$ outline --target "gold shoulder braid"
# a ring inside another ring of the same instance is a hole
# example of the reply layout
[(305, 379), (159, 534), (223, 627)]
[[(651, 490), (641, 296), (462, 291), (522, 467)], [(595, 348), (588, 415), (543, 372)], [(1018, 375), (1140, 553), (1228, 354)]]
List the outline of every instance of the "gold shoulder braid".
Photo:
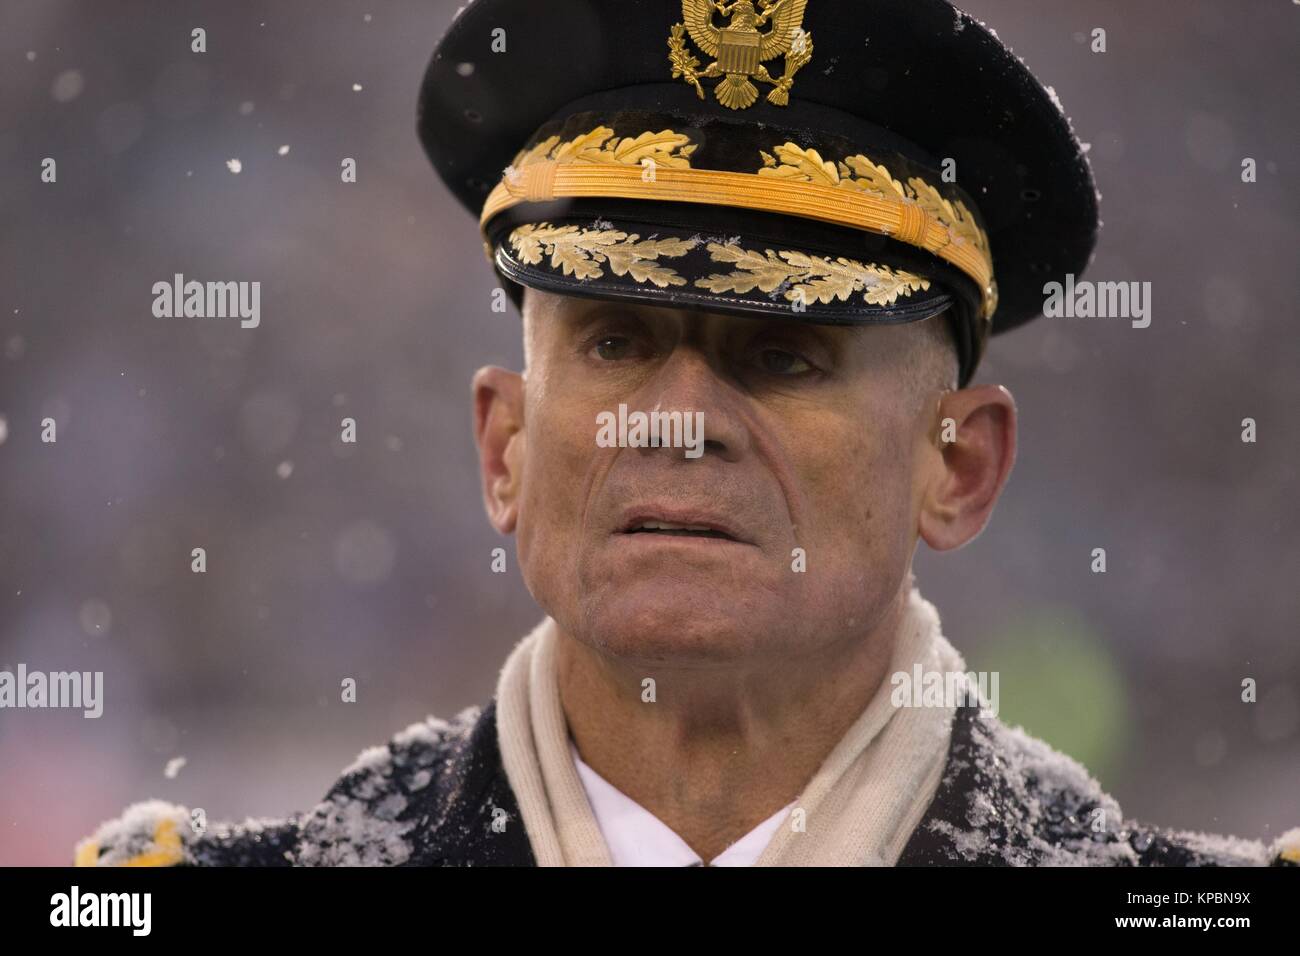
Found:
[[(112, 865), (127, 867), (167, 867), (180, 864), (185, 859), (182, 842), (175, 819), (166, 818), (157, 821), (153, 827), (151, 841), (140, 851), (126, 856)], [(77, 845), (73, 865), (80, 868), (100, 865), (100, 843), (93, 838), (88, 838)], [(124, 855), (120, 853), (113, 853), (117, 858)]]

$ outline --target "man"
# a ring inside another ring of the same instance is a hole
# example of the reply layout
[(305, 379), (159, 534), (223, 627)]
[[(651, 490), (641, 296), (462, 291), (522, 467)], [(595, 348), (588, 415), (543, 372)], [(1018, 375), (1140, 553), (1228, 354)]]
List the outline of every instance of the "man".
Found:
[[(472, 387), (486, 511), (496, 530), (515, 537), (524, 580), (546, 617), (505, 662), (493, 700), (448, 722), (432, 719), (363, 754), (316, 808), (285, 820), (196, 827), (185, 808), (140, 803), (77, 847), (78, 863), (521, 865), (1267, 864), (1300, 861), (1300, 831), (1273, 845), (1155, 829), (1131, 822), (1080, 766), (992, 716), (910, 574), (918, 540), (941, 552), (962, 547), (986, 525), (1015, 459), (1016, 407), (1005, 388), (970, 383), (989, 336), (1035, 317), (1045, 282), (1084, 269), (1096, 238), (1096, 192), (1081, 148), (1047, 92), (991, 33), (940, 0), (711, 2), (478, 0), (462, 12), (436, 50), (421, 95), (420, 134), (436, 169), (479, 221), (488, 256), (523, 316), (526, 370), (481, 369)], [(912, 675), (940, 675), (945, 693), (898, 694)]]

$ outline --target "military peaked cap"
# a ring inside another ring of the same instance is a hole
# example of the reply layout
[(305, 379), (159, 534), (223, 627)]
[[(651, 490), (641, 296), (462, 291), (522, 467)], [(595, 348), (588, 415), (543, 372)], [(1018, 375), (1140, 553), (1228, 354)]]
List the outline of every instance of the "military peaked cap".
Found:
[(1039, 315), (1045, 283), (1084, 271), (1098, 228), (1097, 195), (1088, 162), (1054, 96), (990, 30), (942, 0), (569, 0), (557, 3), (477, 0), (461, 10), (438, 45), (422, 85), (417, 127), (432, 163), (455, 195), (479, 220), (485, 251), (518, 305), (525, 286), (573, 295), (835, 324), (915, 321), (946, 313), (953, 323), (964, 384), (974, 372), (988, 337)]

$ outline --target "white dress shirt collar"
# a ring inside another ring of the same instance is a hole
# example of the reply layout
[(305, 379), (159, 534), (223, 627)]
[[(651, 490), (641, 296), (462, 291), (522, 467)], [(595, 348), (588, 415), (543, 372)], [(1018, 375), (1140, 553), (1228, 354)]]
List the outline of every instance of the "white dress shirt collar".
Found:
[[(704, 862), (671, 828), (603, 778), (584, 762), (570, 738), (569, 748), (583, 786), (615, 866), (685, 866), (700, 865)], [(708, 865), (740, 867), (753, 865), (794, 806), (793, 801), (725, 849)]]

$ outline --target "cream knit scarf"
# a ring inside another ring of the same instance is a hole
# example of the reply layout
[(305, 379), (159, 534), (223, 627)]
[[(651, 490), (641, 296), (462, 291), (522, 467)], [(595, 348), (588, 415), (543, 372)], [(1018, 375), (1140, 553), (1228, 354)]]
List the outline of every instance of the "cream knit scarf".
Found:
[[(866, 708), (834, 748), (797, 799), (790, 823), (778, 830), (755, 864), (761, 866), (893, 865), (934, 796), (945, 766), (954, 707), (896, 707), (891, 703), (891, 674), (911, 674), (917, 662), (925, 673), (965, 671), (963, 658), (941, 634), (937, 610), (914, 589), (910, 594), (885, 680)], [(496, 693), (499, 743), (508, 782), (516, 795), (535, 858), (539, 866), (610, 866), (611, 859), (569, 751), (567, 727), (560, 700), (555, 662), (556, 624), (549, 616), (515, 647), (502, 669)]]

